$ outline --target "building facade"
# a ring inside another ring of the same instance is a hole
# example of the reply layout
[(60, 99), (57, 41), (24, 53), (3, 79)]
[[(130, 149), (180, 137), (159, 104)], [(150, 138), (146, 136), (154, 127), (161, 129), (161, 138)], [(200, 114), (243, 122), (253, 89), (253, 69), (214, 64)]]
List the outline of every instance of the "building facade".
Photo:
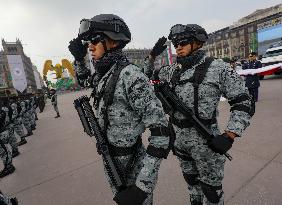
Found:
[[(151, 48), (146, 48), (142, 49), (125, 49), (123, 50), (128, 60), (133, 63), (141, 67), (143, 67), (144, 66), (145, 58), (148, 57), (151, 51)], [(171, 51), (169, 51), (171, 46), (171, 42), (167, 42), (168, 47), (169, 48), (157, 57), (154, 64), (155, 68), (159, 68), (163, 66), (165, 66), (175, 61), (176, 57), (176, 55), (175, 54), (171, 54)]]
[(2, 40), (2, 45), (3, 49), (0, 53), (0, 91), (2, 94), (5, 93), (17, 94), (16, 90), (13, 86), (12, 77), (10, 67), (8, 61), (8, 57), (6, 56), (13, 55), (17, 55), (21, 56), (22, 61), (26, 78), (27, 86), (27, 90), (26, 88), (25, 92), (35, 92), (37, 89), (34, 73), (33, 65), (30, 58), (29, 57), (25, 55), (21, 41), (18, 39), (14, 42), (6, 42), (3, 38)]
[[(260, 31), (269, 27), (275, 28), (281, 24), (282, 27), (282, 4), (280, 4), (269, 8), (263, 9), (258, 10), (251, 14), (247, 16), (242, 18), (237, 22), (230, 26), (214, 32), (209, 34), (209, 39), (206, 43), (204, 47), (207, 51), (209, 55), (218, 58), (235, 58), (240, 59), (247, 58), (250, 52), (258, 52), (259, 55), (263, 55), (267, 47), (261, 50), (260, 42), (258, 38), (262, 36)], [(282, 33), (280, 33), (281, 39), (282, 37)]]

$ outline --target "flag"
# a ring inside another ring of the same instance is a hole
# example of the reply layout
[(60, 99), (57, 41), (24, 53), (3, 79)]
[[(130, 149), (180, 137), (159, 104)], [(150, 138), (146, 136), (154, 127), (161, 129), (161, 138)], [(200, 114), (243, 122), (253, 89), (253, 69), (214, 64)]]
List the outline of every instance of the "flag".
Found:
[(172, 63), (172, 53), (171, 46), (171, 42), (167, 42), (166, 57), (166, 65), (171, 65)]

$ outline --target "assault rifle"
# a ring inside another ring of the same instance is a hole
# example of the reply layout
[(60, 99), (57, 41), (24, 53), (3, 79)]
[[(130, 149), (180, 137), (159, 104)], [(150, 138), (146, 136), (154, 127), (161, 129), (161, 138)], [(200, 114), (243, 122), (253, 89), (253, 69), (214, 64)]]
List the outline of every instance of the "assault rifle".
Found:
[[(182, 101), (172, 90), (168, 84), (168, 83), (159, 82), (155, 82), (154, 86), (155, 86), (157, 96), (162, 103), (164, 108), (167, 113), (171, 113), (172, 109), (179, 111), (181, 113), (191, 121), (194, 127), (208, 142), (212, 140), (215, 137), (209, 129), (207, 129), (205, 125), (196, 117), (192, 110), (185, 105)], [(223, 154), (231, 161), (232, 157), (227, 153)]]
[(90, 98), (86, 96), (82, 96), (74, 101), (74, 106), (77, 111), (85, 132), (91, 137), (94, 136), (96, 140), (97, 144), (98, 153), (101, 154), (105, 165), (105, 168), (109, 177), (111, 182), (114, 186), (117, 191), (121, 191), (122, 189), (126, 188), (126, 185), (123, 178), (119, 175), (117, 167), (114, 160), (110, 154), (108, 143), (106, 136), (101, 130), (100, 126), (99, 126), (97, 118), (96, 118), (91, 105), (90, 104)]

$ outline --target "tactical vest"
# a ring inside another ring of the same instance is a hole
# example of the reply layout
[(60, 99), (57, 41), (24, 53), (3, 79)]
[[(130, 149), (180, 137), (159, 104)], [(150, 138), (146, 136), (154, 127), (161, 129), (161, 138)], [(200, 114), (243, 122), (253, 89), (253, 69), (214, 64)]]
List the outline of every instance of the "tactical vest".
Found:
[[(104, 132), (106, 132), (109, 122), (107, 112), (110, 105), (112, 105), (117, 83), (118, 80), (121, 72), (124, 68), (133, 63), (125, 62), (117, 62), (116, 64), (116, 68), (109, 75), (107, 79), (106, 77), (104, 84), (103, 84), (100, 92), (95, 95), (97, 97), (94, 100), (95, 107), (97, 108), (102, 98), (103, 98), (104, 102), (104, 106), (102, 110), (102, 114), (104, 122)], [(131, 154), (135, 152), (138, 147), (142, 145), (141, 137), (139, 137), (139, 138), (134, 146), (130, 147), (115, 147), (109, 144), (110, 149), (114, 156), (122, 156)]]
[[(180, 80), (181, 74), (184, 73), (180, 70), (181, 71), (174, 71), (172, 77), (170, 81), (173, 89), (178, 85), (180, 85), (184, 84), (188, 82), (192, 83), (194, 90), (194, 113), (197, 118), (205, 125), (209, 126), (212, 124), (216, 123), (216, 111), (214, 111), (212, 119), (201, 119), (199, 116), (198, 104), (199, 96), (199, 86), (203, 81), (206, 75), (207, 71), (214, 59), (215, 58), (209, 57), (205, 57), (205, 62), (201, 64), (196, 67), (192, 77), (188, 79), (184, 80)], [(180, 120), (175, 118), (172, 113), (170, 120), (170, 121), (174, 124), (181, 128), (184, 128), (193, 127), (193, 124), (190, 123), (188, 119)], [(158, 73), (154, 76), (158, 78)]]

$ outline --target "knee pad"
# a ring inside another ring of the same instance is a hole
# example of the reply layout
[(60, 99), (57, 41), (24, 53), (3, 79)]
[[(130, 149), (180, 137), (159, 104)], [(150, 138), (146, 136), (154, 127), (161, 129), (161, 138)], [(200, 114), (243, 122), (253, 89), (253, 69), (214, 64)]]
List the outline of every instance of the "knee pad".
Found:
[(196, 174), (188, 174), (183, 172), (183, 174), (185, 181), (189, 184), (187, 185), (193, 186), (198, 184), (199, 182), (198, 178), (197, 180), (198, 175)]
[(213, 186), (206, 184), (202, 182), (200, 184), (203, 192), (208, 201), (212, 203), (218, 203), (220, 200), (223, 194), (222, 188), (221, 184), (220, 186)]

